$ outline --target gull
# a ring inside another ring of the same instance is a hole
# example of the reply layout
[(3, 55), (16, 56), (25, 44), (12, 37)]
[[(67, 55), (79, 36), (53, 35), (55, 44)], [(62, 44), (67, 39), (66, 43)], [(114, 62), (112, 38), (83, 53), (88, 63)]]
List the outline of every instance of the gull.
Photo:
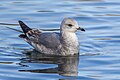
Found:
[(35, 29), (29, 28), (26, 24), (21, 21), (18, 21), (20, 26), (22, 29), (23, 30), (23, 34), (20, 34), (19, 37), (23, 39), (28, 43), (36, 50), (41, 53), (51, 55), (57, 55), (64, 56), (75, 55), (79, 53), (79, 41), (77, 36), (75, 32), (78, 30), (85, 31), (83, 28), (79, 27), (79, 26), (76, 20), (75, 20), (71, 18), (64, 18), (60, 26), (60, 33), (52, 32), (45, 32), (39, 29)]

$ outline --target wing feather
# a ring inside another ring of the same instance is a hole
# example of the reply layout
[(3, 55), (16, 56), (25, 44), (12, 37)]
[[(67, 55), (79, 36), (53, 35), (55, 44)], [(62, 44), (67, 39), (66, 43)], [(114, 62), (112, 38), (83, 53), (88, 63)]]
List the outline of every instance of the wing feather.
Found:
[(22, 38), (27, 42), (33, 46), (32, 43), (45, 46), (47, 48), (51, 48), (56, 49), (60, 44), (60, 34), (58, 33), (43, 33), (42, 30), (37, 29), (33, 29), (29, 28), (26, 24), (21, 21), (19, 21), (19, 23), (22, 29), (24, 34), (21, 34), (20, 37)]

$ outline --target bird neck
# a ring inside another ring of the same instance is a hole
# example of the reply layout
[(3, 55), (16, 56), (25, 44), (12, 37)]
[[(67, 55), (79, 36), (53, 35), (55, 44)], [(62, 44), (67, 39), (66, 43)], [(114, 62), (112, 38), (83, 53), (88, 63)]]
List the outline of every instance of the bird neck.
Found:
[(65, 47), (71, 47), (69, 46), (74, 47), (78, 47), (79, 44), (78, 39), (75, 33), (71, 32), (62, 31), (61, 34), (61, 43), (64, 44)]

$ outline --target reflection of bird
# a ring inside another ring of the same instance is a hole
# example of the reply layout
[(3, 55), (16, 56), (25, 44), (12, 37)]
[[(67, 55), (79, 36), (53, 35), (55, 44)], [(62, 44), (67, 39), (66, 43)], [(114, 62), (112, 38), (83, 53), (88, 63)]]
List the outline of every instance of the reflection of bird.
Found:
[(47, 33), (40, 31), (42, 30), (36, 29), (32, 29), (30, 28), (25, 24), (21, 21), (19, 21), (19, 23), (24, 33), (25, 34), (21, 34), (20, 37), (22, 38), (31, 45), (38, 51), (42, 53), (48, 54), (59, 55), (65, 56), (67, 55), (71, 55), (78, 54), (79, 50), (79, 44), (78, 39), (75, 33), (78, 30), (85, 31), (84, 29), (79, 27), (77, 22), (74, 20), (70, 18), (65, 18), (62, 22), (60, 28), (60, 33)]
[[(26, 52), (25, 50), (24, 54), (26, 54), (26, 58), (24, 57), (19, 64), (20, 65), (24, 67), (27, 67), (27, 70), (26, 68), (21, 70), (18, 70), (22, 72), (27, 72), (40, 73), (53, 74), (57, 74), (65, 76), (77, 76), (78, 74), (78, 70), (79, 56), (75, 55), (76, 56), (70, 56), (66, 57), (62, 56), (55, 56), (51, 55), (53, 56), (50, 55), (40, 54), (37, 52), (33, 50), (34, 51), (28, 51)], [(33, 63), (41, 64), (39, 63), (50, 64), (48, 65), (53, 64), (58, 66), (54, 67), (53, 67), (41, 69), (40, 67), (37, 69), (32, 68), (32, 69), (30, 68), (29, 70), (29, 64), (25, 64), (28, 63), (30, 63), (35, 64)]]

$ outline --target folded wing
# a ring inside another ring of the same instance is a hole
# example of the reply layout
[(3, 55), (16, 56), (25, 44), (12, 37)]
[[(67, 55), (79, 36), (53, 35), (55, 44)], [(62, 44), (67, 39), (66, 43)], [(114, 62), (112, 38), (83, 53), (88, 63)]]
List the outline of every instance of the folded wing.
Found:
[(19, 23), (22, 29), (24, 34), (21, 34), (20, 37), (24, 39), (26, 41), (33, 46), (32, 43), (45, 46), (45, 47), (49, 48), (53, 49), (51, 48), (56, 49), (60, 44), (60, 34), (58, 33), (44, 33), (40, 30), (36, 29), (32, 29), (30, 28), (25, 24), (21, 21), (19, 21)]

